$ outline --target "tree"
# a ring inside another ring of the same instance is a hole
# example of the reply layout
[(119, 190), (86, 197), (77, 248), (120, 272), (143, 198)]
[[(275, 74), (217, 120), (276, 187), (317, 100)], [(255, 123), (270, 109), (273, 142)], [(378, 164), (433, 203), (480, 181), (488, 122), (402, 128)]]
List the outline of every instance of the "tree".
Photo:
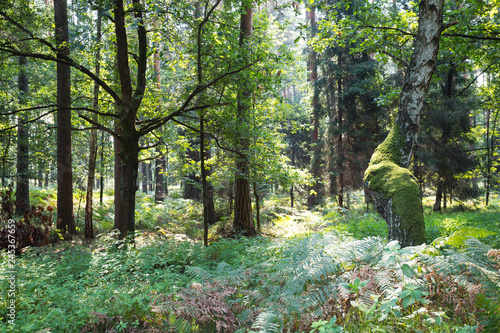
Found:
[(475, 102), (465, 94), (456, 97), (457, 91), (462, 88), (465, 81), (463, 75), (460, 75), (457, 63), (465, 63), (461, 61), (454, 61), (446, 57), (441, 61), (441, 65), (435, 76), (441, 78), (440, 82), (433, 84), (428, 94), (430, 96), (426, 113), (422, 120), (422, 127), (420, 143), (415, 153), (419, 163), (425, 167), (419, 166), (415, 173), (418, 178), (417, 171), (422, 172), (424, 168), (429, 169), (429, 173), (435, 176), (437, 188), (433, 210), (440, 211), (441, 207), (446, 208), (446, 199), (448, 193), (451, 198), (451, 189), (456, 188), (456, 194), (466, 191), (464, 183), (458, 188), (457, 180), (458, 176), (474, 169), (475, 163), (473, 156), (467, 152), (473, 143), (469, 134), (471, 129), (470, 114), (473, 109)]
[[(236, 150), (240, 153), (236, 160), (235, 193), (233, 229), (237, 232), (241, 232), (249, 237), (256, 234), (251, 205), (250, 188), (250, 182), (249, 178), (250, 174), (248, 156), (246, 156), (245, 151), (249, 144), (249, 140), (243, 134), (237, 140)], [(252, 35), (253, 23), (253, 8), (250, 1), (242, 0), (242, 4), (240, 26), (239, 45), (242, 59), (248, 64), (250, 51), (248, 45), (249, 39)], [(240, 77), (240, 87), (238, 90), (237, 113), (238, 121), (244, 124), (247, 122), (248, 114), (251, 104), (252, 86), (248, 79)]]
[(73, 189), (71, 137), (71, 67), (61, 61), (70, 55), (68, 25), (67, 4), (66, 0), (54, 0), (54, 7), (55, 33), (56, 40), (57, 58), (57, 100), (57, 167), (58, 173), (57, 184), (57, 220), (59, 228), (72, 234), (76, 234), (76, 230), (73, 212)]
[[(16, 199), (17, 204), (15, 214), (23, 215), (30, 206), (29, 195), (29, 131), (26, 124), (27, 118), (26, 116), (19, 116), (18, 125), (17, 165)], [(27, 73), (28, 63), (28, 59), (24, 56), (19, 56), (19, 67), (18, 80), (19, 102), (20, 105), (26, 105), (28, 90), (29, 92), (29, 85)]]
[[(97, 153), (97, 129), (93, 128), (90, 135), (89, 152), (88, 170), (85, 215), (85, 237), (89, 239), (94, 239), (92, 217), (93, 191), (95, 180), (95, 176)], [(95, 58), (95, 76), (100, 77), (101, 44), (102, 13), (98, 8), (97, 19), (96, 42), (97, 48)], [(93, 102), (93, 109), (98, 110), (99, 102), (99, 85), (94, 81)], [(93, 121), (97, 122), (98, 115), (94, 113)]]
[[(308, 82), (311, 84), (313, 92), (311, 102), (311, 107), (312, 111), (311, 118), (311, 126), (310, 141), (312, 153), (311, 164), (311, 172), (314, 178), (314, 184), (311, 189), (308, 199), (308, 206), (311, 207), (318, 205), (322, 200), (324, 191), (321, 173), (322, 169), (322, 158), (321, 160), (322, 142), (319, 133), (319, 124), (321, 107), (319, 103), (319, 85), (317, 81), (318, 77), (318, 61), (317, 52), (310, 46), (308, 57), (308, 65), (309, 75)], [(306, 19), (310, 26), (310, 38), (315, 39), (317, 31), (316, 14), (316, 6), (312, 6), (306, 9)]]
[(377, 147), (370, 161), (370, 165), (365, 173), (365, 182), (371, 196), (377, 204), (377, 209), (388, 225), (390, 239), (398, 240), (402, 247), (422, 244), (426, 242), (426, 235), (419, 187), (414, 177), (407, 168), (410, 164), (417, 139), (424, 101), (427, 93), (432, 75), (435, 69), (441, 33), (446, 28), (443, 24), (443, 14), (444, 0), (424, 0), (419, 3), (418, 30), (414, 45), (414, 50), (405, 77), (404, 84), (401, 91), (397, 117), (391, 130), (384, 142)]
[[(117, 127), (112, 128), (104, 122), (94, 122), (92, 118), (81, 112), (80, 116), (91, 124), (112, 135), (119, 151), (117, 153), (121, 160), (121, 172), (118, 192), (120, 197), (116, 206), (115, 217), (118, 216), (115, 221), (123, 238), (135, 232), (135, 193), (137, 189), (138, 157), (139, 151), (149, 148), (139, 146), (140, 138), (163, 126), (167, 122), (185, 113), (210, 107), (210, 105), (197, 106), (193, 105), (196, 96), (213, 86), (218, 82), (250, 67), (254, 64), (252, 62), (238, 68), (229, 63), (222, 67), (216, 76), (199, 84), (192, 85), (186, 84), (182, 96), (182, 102), (175, 104), (167, 115), (157, 115), (138, 121), (138, 115), (146, 90), (147, 85), (146, 74), (149, 51), (147, 36), (148, 32), (145, 26), (144, 17), (146, 10), (139, 0), (133, 0), (131, 10), (126, 10), (124, 0), (115, 0), (112, 7), (114, 34), (116, 41), (116, 67), (119, 75), (119, 87), (113, 89), (111, 85), (95, 75), (92, 71), (66, 54), (61, 54), (56, 47), (46, 39), (36, 36), (28, 29), (4, 12), (0, 12), (1, 16), (5, 19), (15, 28), (31, 37), (25, 41), (20, 42), (7, 38), (2, 38), (0, 49), (16, 55), (22, 55), (56, 62), (73, 67), (95, 82), (111, 97), (116, 108), (114, 112), (102, 112), (88, 108), (79, 108), (83, 111), (87, 111), (114, 119)], [(203, 22), (206, 22), (220, 2), (219, 0), (212, 5), (207, 1), (205, 14)], [(38, 52), (26, 45), (33, 42), (45, 48), (45, 52)], [(134, 29), (127, 29), (128, 15), (133, 15)], [(129, 43), (130, 36), (134, 36), (134, 43)], [(58, 53), (57, 59), (51, 52)], [(129, 59), (135, 59), (131, 66)]]

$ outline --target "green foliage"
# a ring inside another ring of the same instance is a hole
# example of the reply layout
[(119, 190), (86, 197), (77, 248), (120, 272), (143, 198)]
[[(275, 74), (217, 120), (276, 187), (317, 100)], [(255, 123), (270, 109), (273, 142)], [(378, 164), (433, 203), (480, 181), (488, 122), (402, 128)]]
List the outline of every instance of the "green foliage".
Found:
[(336, 324), (336, 318), (334, 315), (334, 317), (329, 320), (331, 321), (322, 320), (316, 321), (311, 324), (312, 329), (309, 333), (316, 333), (314, 332), (323, 333), (337, 333), (344, 332), (343, 328), (337, 325)]
[[(467, 238), (460, 248), (423, 245), (402, 250), (396, 242), (388, 243), (380, 238), (356, 239), (331, 230), (332, 218), (324, 222), (318, 214), (294, 221), (289, 219), (288, 226), (314, 219), (314, 223), (308, 222), (309, 228), (324, 227), (321, 233), (304, 233), (300, 228), (292, 238), (250, 238), (222, 239), (205, 248), (188, 240), (177, 240), (165, 229), (161, 237), (150, 232), (136, 235), (135, 245), (118, 240), (116, 233), (101, 234), (91, 246), (77, 242), (30, 250), (17, 258), (18, 275), (24, 278), (19, 281), (16, 332), (31, 332), (49, 328), (58, 332), (117, 330), (132, 330), (147, 326), (167, 332), (273, 332), (289, 331), (300, 332), (401, 332), (410, 327), (423, 332), (471, 332), (479, 323), (479, 306), (490, 309), (483, 322), (493, 328), (496, 308), (487, 300), (497, 297), (500, 281), (496, 251), (476, 240)], [(485, 295), (477, 305), (475, 299), (480, 294)], [(0, 269), (5, 269), (6, 260), (1, 260)], [(2, 281), (0, 286), (4, 291), (7, 281)], [(344, 212), (336, 217), (348, 216), (349, 212)]]

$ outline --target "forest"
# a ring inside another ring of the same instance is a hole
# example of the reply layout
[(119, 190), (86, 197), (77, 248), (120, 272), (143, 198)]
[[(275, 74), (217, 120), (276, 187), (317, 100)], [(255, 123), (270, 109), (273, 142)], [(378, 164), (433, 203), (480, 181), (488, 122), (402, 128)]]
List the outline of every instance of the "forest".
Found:
[(227, 333), (500, 332), (500, 129), (500, 21), (500, 0), (93, 0), (0, 0), (0, 332), (173, 332)]

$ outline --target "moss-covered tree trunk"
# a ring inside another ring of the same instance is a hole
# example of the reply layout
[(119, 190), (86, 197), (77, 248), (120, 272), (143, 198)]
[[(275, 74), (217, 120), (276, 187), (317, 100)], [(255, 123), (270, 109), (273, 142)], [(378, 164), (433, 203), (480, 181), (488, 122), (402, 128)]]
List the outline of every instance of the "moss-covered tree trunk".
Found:
[(443, 12), (444, 0), (422, 0), (419, 5), (419, 25), (413, 54), (406, 72), (404, 84), (401, 92), (397, 118), (386, 140), (375, 150), (365, 174), (365, 181), (369, 194), (376, 203), (378, 211), (387, 222), (389, 239), (398, 241), (402, 247), (417, 245), (427, 242), (419, 187), (415, 178), (408, 169), (413, 155), (413, 150), (417, 139), (422, 111), (424, 102), (432, 75), (435, 69), (441, 33), (444, 29), (443, 24)]

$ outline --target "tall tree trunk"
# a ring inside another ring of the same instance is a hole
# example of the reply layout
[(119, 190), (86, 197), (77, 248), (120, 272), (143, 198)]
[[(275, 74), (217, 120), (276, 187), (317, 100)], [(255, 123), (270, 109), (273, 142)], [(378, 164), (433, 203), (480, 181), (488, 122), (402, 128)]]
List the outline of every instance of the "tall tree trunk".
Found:
[(365, 183), (369, 190), (370, 194), (376, 202), (378, 211), (387, 222), (389, 233), (389, 239), (398, 240), (402, 247), (418, 245), (426, 242), (426, 234), (419, 188), (416, 180), (408, 169), (416, 142), (424, 103), (432, 75), (435, 69), (441, 33), (444, 29), (443, 24), (443, 14), (444, 0), (421, 0), (419, 7), (419, 23), (414, 50), (405, 77), (405, 81), (401, 92), (397, 118), (386, 140), (377, 147), (371, 159), (370, 164), (365, 173)]
[[(313, 110), (313, 114), (311, 116), (311, 121), (312, 127), (310, 140), (312, 152), (311, 171), (314, 180), (314, 184), (311, 189), (308, 199), (308, 206), (311, 207), (318, 205), (322, 201), (323, 195), (323, 189), (321, 175), (321, 166), (322, 162), (321, 157), (321, 151), (322, 147), (319, 138), (319, 111), (320, 107), (319, 102), (319, 88), (316, 82), (318, 74), (318, 66), (317, 55), (311, 46), (309, 53), (308, 67), (309, 73), (309, 77), (308, 81), (311, 83), (313, 91), (313, 96), (311, 102), (311, 106)], [(316, 8), (317, 7), (313, 6), (306, 13), (306, 18), (310, 25), (310, 35), (311, 39), (315, 37), (317, 32), (316, 15), (315, 16)]]
[[(338, 203), (339, 207), (344, 207), (344, 168), (343, 164), (344, 160), (343, 135), (343, 130), (342, 132), (343, 124), (344, 112), (345, 104), (342, 97), (343, 92), (343, 88), (342, 83), (343, 81), (340, 75), (337, 81), (338, 106), (337, 107), (337, 126), (338, 132), (336, 150), (336, 159), (337, 183), (337, 191)], [(341, 70), (342, 62), (342, 52), (338, 54), (338, 66)]]
[[(155, 160), (155, 203), (162, 203), (166, 195), (166, 187), (164, 183), (164, 174), (166, 169), (165, 156), (162, 152), (159, 144), (156, 148), (156, 154), (160, 156)], [(154, 70), (156, 77), (156, 87), (158, 91), (161, 91), (161, 82), (160, 61), (159, 46), (155, 50), (153, 57), (153, 62)], [(153, 20), (153, 25), (156, 30), (158, 25), (156, 20)], [(161, 113), (161, 106), (159, 106), (157, 111)]]
[(137, 25), (138, 44), (137, 73), (135, 90), (132, 89), (132, 81), (129, 63), (129, 54), (126, 28), (125, 23), (125, 14), (123, 0), (115, 0), (114, 7), (114, 20), (117, 50), (116, 58), (120, 82), (121, 97), (118, 104), (119, 110), (119, 125), (117, 129), (117, 139), (121, 145), (121, 149), (118, 154), (121, 159), (119, 220), (120, 237), (134, 236), (135, 228), (135, 195), (138, 188), (137, 184), (138, 168), (139, 140), (142, 134), (138, 130), (136, 126), (137, 113), (141, 104), (146, 85), (147, 51), (147, 34), (143, 19), (142, 5), (139, 0), (133, 0), (133, 8)]
[[(114, 229), (121, 230), (120, 225), (122, 220), (121, 217), (121, 202), (122, 204), (121, 195), (120, 184), (122, 177), (122, 159), (120, 154), (122, 150), (122, 145), (120, 140), (115, 137), (113, 142), (114, 146), (113, 145), (114, 151), (114, 204), (115, 210)], [(118, 120), (115, 123), (115, 131), (119, 129)]]
[[(89, 153), (88, 172), (86, 197), (85, 216), (85, 238), (90, 239), (94, 239), (93, 224), (93, 190), (95, 182), (95, 176), (97, 153), (97, 129), (91, 129)], [(98, 78), (100, 75), (101, 44), (101, 26), (102, 22), (101, 13), (101, 8), (98, 8), (97, 13), (97, 21), (96, 42), (97, 48), (95, 58), (95, 74)], [(93, 109), (96, 110), (99, 108), (99, 85), (94, 82)], [(97, 114), (93, 114), (93, 120), (97, 123)]]
[[(16, 200), (16, 207), (15, 214), (23, 215), (30, 206), (29, 197), (29, 134), (27, 126), (25, 123), (27, 117), (23, 116), (19, 116), (18, 125), (17, 165)], [(19, 94), (19, 104), (24, 105), (27, 101), (27, 96), (29, 88), (28, 82), (27, 71), (28, 62), (26, 57), (20, 55), (19, 60), (18, 88)]]
[[(292, 138), (292, 150), (291, 163), (292, 167), (295, 167), (295, 142)], [(294, 206), (294, 186), (292, 185), (290, 189), (290, 205), (292, 209)]]
[(485, 206), (489, 206), (490, 187), (491, 163), (492, 157), (489, 151), (493, 148), (490, 145), (490, 108), (487, 109), (486, 119), (487, 123), (486, 140), (486, 144), (487, 166), (487, 174), (485, 182), (486, 182), (485, 187), (486, 187)]
[(152, 164), (148, 162), (147, 167), (148, 191), (151, 192), (153, 191), (153, 183), (152, 168)]
[(104, 159), (104, 131), (101, 131), (101, 143), (100, 162), (101, 169), (100, 171), (99, 184), (100, 182), (99, 191), (100, 189), (99, 196), (99, 201), (101, 206), (103, 203), (104, 183), (105, 166)]
[[(58, 226), (63, 232), (67, 231), (71, 234), (76, 234), (73, 207), (72, 163), (71, 119), (71, 75), (70, 66), (60, 62), (57, 62), (57, 103), (58, 107), (57, 116), (57, 166), (58, 174), (57, 181), (58, 185), (57, 196), (57, 218)], [(56, 43), (58, 51), (57, 58), (69, 56), (69, 44), (68, 25), (67, 4), (67, 0), (54, 0), (55, 26), (55, 31)]]
[(8, 134), (7, 145), (6, 143), (2, 158), (2, 186), (6, 186), (6, 166), (7, 162), (8, 152), (10, 148), (12, 134), (12, 130), (10, 130)]
[[(234, 215), (233, 227), (236, 232), (240, 232), (245, 235), (251, 236), (256, 234), (251, 205), (249, 174), (249, 162), (244, 152), (248, 147), (248, 138), (241, 136), (238, 140), (237, 149), (241, 155), (237, 157), (236, 166), (235, 188)], [(249, 62), (249, 55), (250, 51), (246, 43), (248, 38), (252, 36), (253, 14), (252, 4), (244, 0), (242, 2), (242, 9), (240, 30), (239, 43), (242, 54), (246, 62)], [(252, 93), (249, 81), (242, 77), (241, 79), (242, 85), (238, 94), (237, 112), (239, 120), (243, 123), (247, 121), (251, 100)]]
[[(203, 211), (204, 221), (204, 242), (205, 246), (208, 246), (208, 225), (215, 223), (215, 210), (213, 194), (213, 188), (211, 184), (207, 179), (211, 174), (211, 171), (209, 167), (207, 168), (205, 163), (211, 156), (209, 144), (207, 144), (206, 136), (204, 131), (205, 119), (205, 111), (204, 109), (199, 112), (200, 122), (200, 162), (201, 171), (200, 169), (202, 188)], [(203, 25), (206, 20), (200, 20), (197, 29), (197, 69), (198, 83), (200, 86), (203, 82), (202, 61), (202, 46), (201, 42), (203, 33)], [(196, 4), (195, 13), (195, 19), (201, 18), (201, 5), (199, 0)], [(203, 98), (204, 94), (200, 96)]]
[(141, 163), (142, 182), (142, 191), (143, 193), (147, 193), (148, 189), (148, 177), (147, 166), (145, 162), (141, 162), (140, 165)]
[(204, 109), (200, 113), (200, 156), (201, 174), (202, 188), (203, 210), (203, 215), (204, 237), (204, 245), (208, 247), (208, 234), (209, 216), (208, 191), (207, 172), (205, 164), (205, 144), (204, 121), (205, 123), (204, 116)]

